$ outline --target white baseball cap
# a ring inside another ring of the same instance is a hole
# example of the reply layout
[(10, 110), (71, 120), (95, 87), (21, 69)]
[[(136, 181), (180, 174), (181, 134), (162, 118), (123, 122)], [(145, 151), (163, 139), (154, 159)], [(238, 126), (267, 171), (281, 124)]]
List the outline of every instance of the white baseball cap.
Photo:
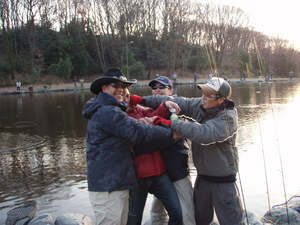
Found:
[(222, 97), (229, 98), (231, 95), (231, 87), (229, 83), (225, 80), (223, 78), (217, 77), (213, 77), (205, 84), (200, 84), (196, 86), (205, 93), (211, 95), (218, 95), (218, 94)]

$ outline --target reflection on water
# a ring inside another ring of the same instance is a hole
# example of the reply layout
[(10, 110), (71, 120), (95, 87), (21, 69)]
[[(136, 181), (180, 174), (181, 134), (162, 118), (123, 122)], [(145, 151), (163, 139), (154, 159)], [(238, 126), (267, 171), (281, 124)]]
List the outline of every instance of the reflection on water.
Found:
[[(85, 131), (86, 121), (82, 118), (81, 113), (82, 106), (86, 99), (85, 97), (86, 93), (75, 93), (56, 93), (10, 96), (0, 96), (0, 117), (1, 121), (0, 128), (0, 140), (1, 144), (0, 151), (1, 156), (0, 161), (1, 184), (0, 191), (0, 224), (4, 224), (6, 214), (8, 210), (26, 200), (33, 199), (38, 199), (38, 207), (40, 212), (50, 212), (54, 213), (69, 212), (71, 207), (82, 204), (81, 196), (85, 196), (85, 200), (88, 199), (86, 195), (85, 156)], [(88, 207), (78, 207), (78, 212), (82, 211), (89, 215)], [(77, 195), (78, 189), (80, 194)]]
[(268, 86), (264, 87), (266, 90), (256, 94), (256, 99), (261, 99), (265, 96), (272, 96), (264, 101), (255, 101), (253, 105), (248, 104), (238, 106), (240, 118), (239, 138), (238, 143), (240, 152), (240, 173), (247, 205), (249, 210), (256, 211), (262, 214), (269, 208), (268, 201), (268, 192), (270, 199), (270, 206), (283, 203), (293, 195), (299, 194), (300, 188), (300, 182), (294, 178), (298, 176), (296, 166), (299, 161), (299, 155), (296, 142), (298, 134), (293, 129), (300, 126), (300, 121), (298, 118), (300, 91), (299, 85), (278, 85)]
[[(0, 193), (0, 224), (4, 224), (7, 212), (12, 208), (22, 203), (26, 200), (38, 200), (38, 213), (49, 212), (55, 217), (68, 212), (83, 213), (93, 218), (93, 214), (88, 199), (85, 171), (85, 137), (86, 121), (81, 114), (82, 106), (92, 95), (87, 92), (76, 91), (78, 92), (53, 93), (26, 95), (0, 96), (0, 174), (1, 178)], [(257, 84), (233, 84), (233, 98), (237, 104), (239, 115), (239, 126), (238, 145), (240, 153), (240, 179), (238, 183), (242, 186), (247, 209), (262, 214), (268, 210), (267, 192), (269, 192), (271, 205), (283, 203), (285, 199), (283, 187), (286, 187), (287, 198), (298, 193), (300, 188), (296, 166), (299, 160), (297, 133), (292, 129), (300, 126), (298, 115), (300, 103), (300, 85), (293, 83), (273, 84), (259, 83)], [(199, 90), (193, 84), (189, 85), (180, 85), (176, 87), (177, 95), (192, 97), (200, 96)], [(132, 94), (147, 95), (151, 93), (148, 87), (137, 87), (132, 89)], [(196, 171), (192, 168), (191, 173), (194, 179)], [(286, 179), (284, 186), (282, 176)], [(269, 190), (265, 189), (268, 182)]]

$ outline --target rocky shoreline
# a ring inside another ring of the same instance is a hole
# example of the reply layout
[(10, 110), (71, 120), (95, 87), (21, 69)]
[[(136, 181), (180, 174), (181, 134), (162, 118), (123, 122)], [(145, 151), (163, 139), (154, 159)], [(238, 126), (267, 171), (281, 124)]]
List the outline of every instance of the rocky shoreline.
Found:
[[(9, 211), (7, 216), (6, 225), (19, 225), (23, 224), (32, 225), (84, 225), (92, 225), (92, 219), (86, 215), (80, 214), (68, 213), (60, 216), (55, 219), (55, 222), (50, 213), (45, 213), (37, 215), (36, 212), (36, 202), (34, 201), (25, 202), (23, 206), (19, 206)], [(249, 225), (300, 225), (300, 196), (295, 195), (291, 198), (285, 203), (281, 205), (274, 206), (262, 217), (261, 217), (254, 213), (246, 211), (245, 213), (246, 217), (246, 224)], [(144, 223), (144, 225), (149, 225), (152, 223), (149, 220)], [(218, 222), (213, 221), (212, 225), (218, 225)], [(299, 199), (294, 199), (296, 197)]]

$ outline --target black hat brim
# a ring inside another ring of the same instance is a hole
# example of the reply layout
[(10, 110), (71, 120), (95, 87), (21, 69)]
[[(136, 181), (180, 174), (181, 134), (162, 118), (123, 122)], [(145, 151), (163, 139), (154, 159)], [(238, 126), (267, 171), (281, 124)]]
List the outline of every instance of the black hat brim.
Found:
[(132, 80), (126, 81), (116, 78), (104, 76), (96, 79), (92, 82), (90, 87), (90, 91), (96, 95), (98, 95), (102, 90), (102, 85), (107, 84), (114, 82), (121, 82), (125, 83), (129, 85), (135, 84), (137, 82), (136, 80)]

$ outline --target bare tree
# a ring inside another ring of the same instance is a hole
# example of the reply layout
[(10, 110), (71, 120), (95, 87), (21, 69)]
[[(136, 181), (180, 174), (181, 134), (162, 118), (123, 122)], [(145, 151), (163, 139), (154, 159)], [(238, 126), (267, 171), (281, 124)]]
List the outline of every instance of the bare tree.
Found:
[[(161, 37), (162, 43), (164, 47), (164, 54), (166, 58), (166, 63), (167, 73), (175, 72), (177, 67), (177, 63), (178, 55), (182, 55), (184, 46), (188, 39), (188, 31), (190, 28), (189, 17), (191, 16), (190, 7), (190, 1), (188, 0), (183, 1), (177, 0), (174, 1), (170, 0), (163, 0), (161, 6), (160, 4), (162, 15), (162, 33)], [(184, 62), (180, 56), (181, 63)]]
[(7, 59), (8, 63), (8, 72), (12, 79), (14, 79), (14, 69), (12, 53), (9, 46), (10, 45), (10, 41), (8, 35), (11, 26), (10, 25), (10, 15), (11, 11), (8, 4), (6, 4), (10, 2), (3, 1), (1, 0), (0, 3), (0, 22), (2, 29), (2, 36), (3, 50), (4, 54)]
[(44, 2), (40, 0), (23, 0), (21, 3), (23, 7), (24, 11), (24, 15), (26, 16), (26, 23), (28, 36), (28, 40), (30, 52), (31, 66), (32, 74), (34, 74), (36, 69), (35, 64), (35, 60), (36, 40), (36, 23), (35, 25), (37, 15), (41, 8)]
[(90, 29), (95, 41), (98, 58), (102, 68), (105, 69), (107, 68), (107, 62), (104, 45), (106, 45), (105, 44), (102, 37), (104, 37), (106, 33), (105, 32), (105, 18), (103, 17), (104, 13), (104, 9), (100, 3), (98, 2), (100, 1), (91, 0), (91, 7), (89, 11), (90, 16), (88, 17), (91, 21), (89, 24), (89, 29)]
[(155, 49), (157, 49), (158, 37), (157, 23), (159, 20), (159, 16), (156, 16), (159, 14), (158, 9), (159, 0), (145, 0), (143, 6), (142, 4), (139, 13), (141, 18), (138, 29), (141, 34), (142, 39), (145, 41), (146, 55), (146, 68), (148, 69), (147, 78), (148, 79), (150, 79), (152, 69), (155, 67), (156, 58), (155, 53)]
[(214, 28), (213, 34), (215, 42), (215, 47), (214, 45), (216, 52), (215, 54), (216, 58), (216, 63), (220, 66), (222, 62), (225, 55), (225, 51), (227, 47), (228, 43), (231, 38), (234, 38), (236, 29), (246, 27), (247, 25), (248, 19), (243, 10), (240, 9), (233, 6), (218, 6), (216, 9), (216, 22)]

